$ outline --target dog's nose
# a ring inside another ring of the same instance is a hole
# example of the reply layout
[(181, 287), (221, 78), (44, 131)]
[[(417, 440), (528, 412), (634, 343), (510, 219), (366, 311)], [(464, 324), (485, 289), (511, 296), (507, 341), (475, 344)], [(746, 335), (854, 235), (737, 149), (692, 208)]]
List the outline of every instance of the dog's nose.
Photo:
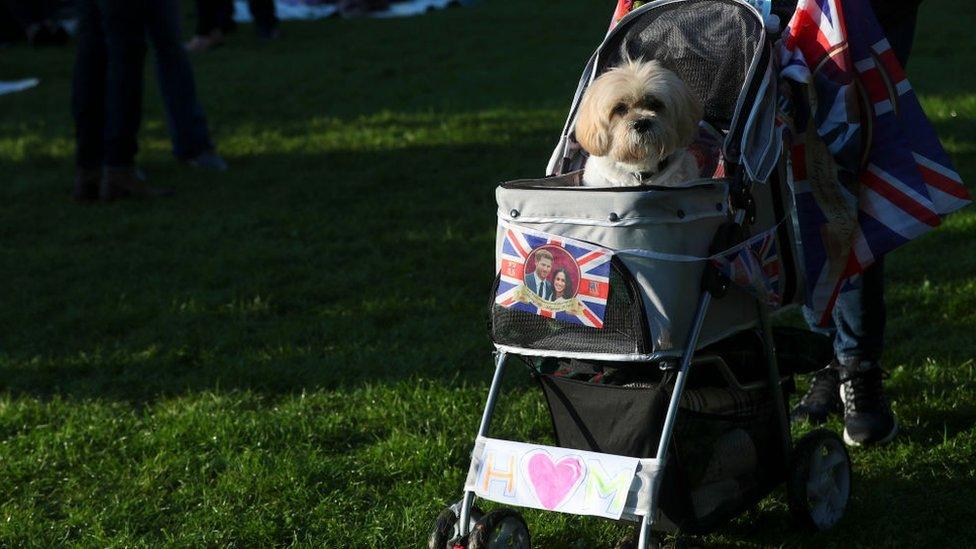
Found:
[(653, 121), (645, 118), (634, 121), (632, 126), (635, 131), (639, 133), (643, 133), (651, 129), (653, 125)]

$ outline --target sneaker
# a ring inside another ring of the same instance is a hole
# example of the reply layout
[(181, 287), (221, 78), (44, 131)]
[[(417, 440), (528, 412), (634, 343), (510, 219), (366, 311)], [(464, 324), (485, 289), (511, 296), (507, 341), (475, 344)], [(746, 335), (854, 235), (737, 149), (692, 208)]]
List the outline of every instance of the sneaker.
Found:
[(228, 168), (226, 161), (218, 154), (213, 150), (207, 150), (194, 157), (187, 159), (186, 162), (192, 166), (199, 168), (222, 172), (226, 171)]
[(836, 368), (832, 364), (816, 372), (808, 390), (791, 413), (792, 422), (807, 422), (818, 425), (827, 421), (829, 415), (838, 414), (843, 410), (839, 394), (840, 377)]
[(840, 397), (843, 402), (845, 427), (843, 437), (846, 444), (853, 446), (885, 444), (894, 438), (898, 430), (897, 420), (883, 391), (883, 380), (888, 376), (878, 365), (866, 366), (862, 363), (847, 367), (841, 366), (839, 371), (841, 380)]

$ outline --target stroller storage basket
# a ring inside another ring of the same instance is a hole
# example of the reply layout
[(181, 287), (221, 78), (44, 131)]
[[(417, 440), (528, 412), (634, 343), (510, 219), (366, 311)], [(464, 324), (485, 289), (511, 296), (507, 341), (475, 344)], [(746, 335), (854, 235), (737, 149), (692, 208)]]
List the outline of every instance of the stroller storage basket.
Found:
[[(660, 492), (660, 508), (669, 523), (688, 533), (705, 533), (759, 501), (783, 478), (786, 459), (782, 454), (772, 400), (765, 387), (749, 389), (726, 387), (687, 388), (682, 396), (673, 446)], [(614, 386), (543, 375), (540, 380), (548, 402), (559, 446), (641, 458), (654, 457), (670, 395), (668, 384), (636, 384), (632, 386)]]

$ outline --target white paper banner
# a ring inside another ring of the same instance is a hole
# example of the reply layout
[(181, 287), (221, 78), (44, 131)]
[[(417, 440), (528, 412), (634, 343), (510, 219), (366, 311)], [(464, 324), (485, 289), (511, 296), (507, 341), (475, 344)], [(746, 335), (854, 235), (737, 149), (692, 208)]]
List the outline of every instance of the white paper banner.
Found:
[(475, 449), (465, 489), (475, 492), (479, 497), (506, 504), (576, 514), (599, 516), (617, 520), (621, 518), (640, 460), (635, 458), (479, 437)]

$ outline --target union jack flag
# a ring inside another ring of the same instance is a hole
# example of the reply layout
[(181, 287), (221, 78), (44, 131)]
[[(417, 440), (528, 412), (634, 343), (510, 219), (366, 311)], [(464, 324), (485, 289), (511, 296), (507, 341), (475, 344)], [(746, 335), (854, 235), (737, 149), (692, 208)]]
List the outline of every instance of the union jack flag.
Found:
[(620, 20), (630, 12), (638, 8), (642, 5), (647, 3), (646, 1), (636, 0), (618, 0), (611, 22), (610, 30), (612, 30)]
[[(603, 329), (607, 299), (609, 295), (609, 283), (611, 251), (587, 243), (512, 226), (505, 226), (503, 239), (498, 253), (497, 262), (500, 278), (495, 303), (501, 306), (540, 315), (559, 321)], [(540, 249), (545, 249), (555, 256), (556, 265), (569, 266), (572, 273), (569, 288), (563, 298), (543, 299), (525, 286), (526, 265), (533, 253)]]
[[(866, 0), (801, 0), (782, 41), (781, 64), (784, 77), (812, 85), (817, 100), (811, 118), (817, 135), (836, 163), (832, 181), (814, 161), (809, 138), (800, 135), (791, 151), (795, 182), (795, 195), (807, 282), (807, 304), (817, 312), (823, 325), (827, 323), (839, 292), (852, 286), (846, 283), (882, 255), (940, 225), (942, 217), (970, 203), (970, 197), (924, 113), (913, 90)], [(806, 113), (796, 113), (796, 132), (806, 132)], [(826, 190), (824, 182), (836, 188)]]
[(747, 290), (760, 300), (772, 308), (778, 308), (782, 301), (780, 286), (781, 263), (776, 244), (775, 228), (753, 237), (730, 252), (714, 257), (712, 261), (732, 282)]

